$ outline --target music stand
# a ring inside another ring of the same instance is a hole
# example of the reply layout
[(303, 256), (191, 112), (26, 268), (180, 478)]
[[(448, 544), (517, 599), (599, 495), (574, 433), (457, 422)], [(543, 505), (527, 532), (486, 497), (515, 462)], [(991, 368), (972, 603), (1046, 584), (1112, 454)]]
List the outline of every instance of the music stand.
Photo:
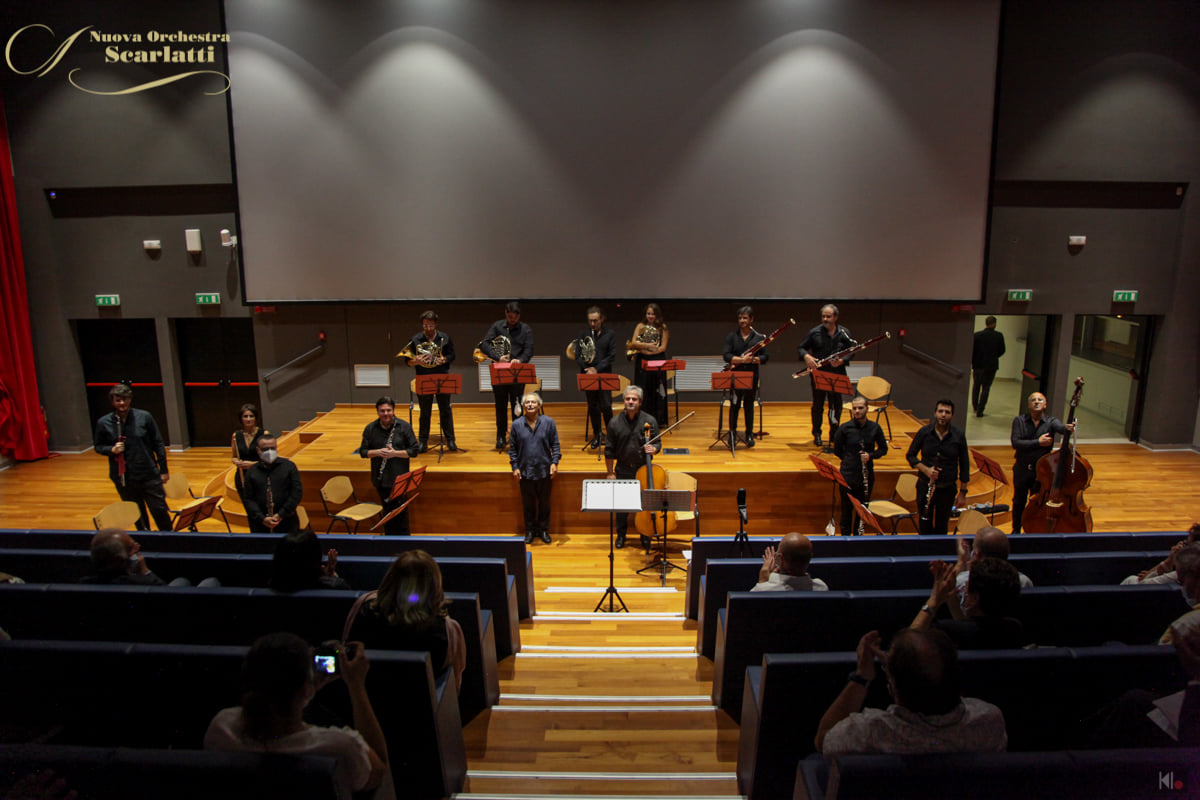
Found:
[(610, 549), (609, 556), (610, 566), (609, 585), (592, 613), (602, 611), (605, 599), (609, 601), (608, 612), (615, 612), (614, 600), (620, 603), (621, 611), (629, 612), (615, 586), (615, 513), (627, 513), (631, 511), (641, 511), (641, 486), (638, 480), (622, 480), (592, 479), (583, 481), (581, 511), (606, 512), (610, 513)]
[(816, 467), (820, 475), (831, 482), (831, 517), (829, 525), (836, 529), (837, 485), (839, 484), (849, 490), (849, 486), (841, 472), (826, 460), (814, 454), (809, 454), (810, 459)]
[(990, 522), (994, 523), (994, 519), (996, 512), (996, 496), (999, 485), (1009, 483), (1000, 464), (987, 456), (975, 450), (970, 450), (971, 454), (979, 470), (994, 480), (991, 516)]
[(670, 416), (666, 396), (666, 373), (669, 371), (681, 371), (686, 369), (686, 360), (680, 359), (666, 359), (662, 360), (643, 361), (642, 365), (644, 370), (648, 372), (656, 372), (660, 374), (660, 385), (663, 390), (663, 404), (667, 405), (666, 412), (666, 418), (669, 422)]
[[(523, 385), (535, 383), (537, 379), (534, 364), (522, 362), (492, 362), (489, 366), (489, 376), (493, 388), (499, 385), (511, 385), (518, 384)], [(510, 410), (514, 419), (519, 415), (519, 409), (515, 412)]]
[[(817, 369), (811, 372), (814, 389), (828, 393), (834, 392), (840, 395), (853, 395), (854, 391), (848, 376), (844, 374), (828, 372)], [(831, 444), (822, 449), (824, 453), (832, 453), (832, 440), (841, 419), (835, 418), (831, 402), (828, 412), (828, 417), (830, 425), (829, 439)]]
[(389, 502), (398, 498), (411, 491), (414, 494), (398, 507), (380, 518), (369, 530), (374, 531), (405, 510), (420, 494), (416, 491), (423, 479), (427, 467), (423, 466), (396, 477), (391, 491), (388, 497)]
[[(452, 395), (462, 393), (462, 376), (458, 374), (439, 373), (416, 376), (416, 395), (421, 396), (435, 396), (441, 394)], [(444, 452), (445, 440), (445, 422), (439, 408), (439, 440), (436, 446), (438, 450), (438, 462), (440, 463)]]
[[(737, 390), (748, 390), (753, 388), (754, 374), (748, 371), (723, 371), (711, 373), (711, 388), (715, 391), (723, 391), (730, 401), (732, 407), (734, 396), (733, 392)], [(710, 444), (709, 449), (725, 442), (727, 434), (723, 433), (724, 411), (723, 400), (719, 409), (717, 438)], [(728, 443), (731, 455), (735, 458), (736, 433), (732, 427), (728, 432)]]
[(218, 496), (209, 496), (196, 501), (180, 510), (177, 515), (171, 530), (178, 532), (185, 530), (197, 532), (196, 524), (212, 516), (222, 498)]
[(877, 535), (883, 535), (883, 531), (879, 525), (877, 520), (872, 512), (856, 498), (851, 494), (847, 494), (859, 517), (867, 528), (874, 530)]
[[(691, 510), (695, 505), (695, 492), (687, 490), (646, 489), (642, 491), (642, 508), (656, 513), (664, 512)], [(636, 571), (637, 575), (652, 569), (661, 569), (661, 584), (664, 588), (666, 575), (669, 569), (677, 569), (686, 572), (686, 568), (672, 562), (667, 557), (667, 530), (657, 535), (661, 536), (661, 549), (650, 564)]]
[[(611, 408), (611, 392), (620, 390), (620, 379), (617, 374), (609, 373), (581, 373), (576, 376), (578, 389), (585, 392), (594, 391), (606, 391), (610, 393), (609, 404)], [(585, 404), (585, 443), (581, 451), (586, 451), (593, 439), (587, 436), (590, 425), (590, 416)], [(597, 448), (597, 461), (602, 458), (602, 448)], [(594, 432), (594, 438), (599, 438), (602, 433), (598, 430)]]

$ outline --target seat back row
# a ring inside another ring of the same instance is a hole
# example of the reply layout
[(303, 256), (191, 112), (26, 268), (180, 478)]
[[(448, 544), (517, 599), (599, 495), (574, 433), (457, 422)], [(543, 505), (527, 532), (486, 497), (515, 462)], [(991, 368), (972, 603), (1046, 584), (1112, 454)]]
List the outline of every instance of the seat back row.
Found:
[[(960, 688), (964, 696), (981, 698), (998, 706), (1004, 715), (1010, 751), (1057, 750), (1077, 744), (1081, 720), (1131, 687), (1164, 694), (1179, 690), (1188, 681), (1173, 647), (1153, 645), (1132, 646), (1110, 645), (1090, 648), (1042, 648), (1029, 650), (964, 651), (959, 654)], [(855, 652), (768, 655), (746, 672), (737, 768), (739, 791), (754, 800), (789, 796), (799, 761), (814, 751), (813, 741), (822, 715), (846, 684), (846, 675), (856, 667)], [(884, 708), (890, 702), (882, 678), (871, 683), (867, 705)]]
[[(437, 559), (444, 557), (503, 558), (516, 586), (519, 618), (530, 619), (535, 611), (535, 591), (533, 583), (532, 557), (521, 536), (389, 536), (328, 534), (319, 536), (323, 550), (333, 548), (342, 556), (376, 556), (393, 558), (405, 550), (422, 549)], [(272, 554), (280, 538), (277, 534), (158, 532), (142, 531), (134, 534), (145, 552), (152, 553), (239, 554)], [(0, 548), (88, 550), (95, 531), (56, 530), (0, 529)]]
[[(760, 664), (765, 653), (807, 653), (853, 650), (864, 633), (877, 629), (887, 640), (897, 630), (910, 624), (927, 598), (928, 590), (901, 591), (729, 593), (726, 608), (719, 613), (714, 668), (713, 701), (737, 720), (740, 715), (745, 668)], [(1169, 623), (1189, 609), (1179, 589), (1162, 585), (1132, 586), (1035, 587), (1021, 593), (1016, 614), (1024, 623), (1027, 638), (1041, 646), (1080, 647), (1107, 643), (1146, 644), (1155, 642)]]

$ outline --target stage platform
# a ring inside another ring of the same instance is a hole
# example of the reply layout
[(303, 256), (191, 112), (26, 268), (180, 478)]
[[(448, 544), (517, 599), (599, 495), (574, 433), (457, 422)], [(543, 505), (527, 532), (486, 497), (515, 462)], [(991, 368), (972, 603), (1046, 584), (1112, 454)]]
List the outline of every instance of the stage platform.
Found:
[[(669, 471), (683, 471), (697, 478), (701, 536), (738, 532), (737, 489), (746, 488), (750, 533), (777, 536), (792, 529), (819, 534), (838, 510), (834, 485), (819, 475), (810, 455), (821, 455), (836, 465), (838, 459), (815, 446), (811, 434), (811, 406), (807, 403), (767, 404), (758, 445), (750, 450), (740, 443), (733, 454), (726, 444), (717, 444), (719, 406), (715, 403), (680, 403), (679, 413), (686, 421), (664, 437), (664, 450), (654, 461)], [(412, 467), (428, 467), (419, 496), (410, 507), (410, 525), (415, 534), (523, 534), (519, 489), (505, 453), (496, 452), (493, 406), (460, 404), (454, 410), (458, 452), (444, 452), (439, 462), (432, 434), (430, 451), (412, 460)], [(320, 488), (332, 475), (349, 474), (360, 500), (378, 500), (369, 477), (369, 461), (357, 456), (363, 428), (376, 417), (373, 405), (339, 405), (281, 437), (280, 451), (296, 463), (303, 477), (306, 507), (315, 530), (323, 533), (330, 522), (320, 502)], [(553, 486), (551, 532), (557, 537), (607, 537), (609, 515), (581, 512), (582, 481), (605, 477), (602, 451), (585, 450), (585, 406), (581, 403), (548, 403), (545, 411), (557, 421), (563, 456)], [(924, 422), (897, 408), (888, 408), (892, 437), (888, 454), (876, 464), (876, 500), (890, 497), (898, 475), (911, 471), (904, 456), (912, 436)], [(992, 501), (994, 481), (974, 472), (968, 503), (986, 503)], [(228, 508), (237, 506), (230, 471), (209, 485), (208, 494), (224, 485)], [(996, 501), (1008, 504), (1009, 489), (1001, 485)], [(691, 522), (678, 536), (681, 541), (697, 531)], [(407, 419), (407, 406), (397, 407), (398, 416)]]

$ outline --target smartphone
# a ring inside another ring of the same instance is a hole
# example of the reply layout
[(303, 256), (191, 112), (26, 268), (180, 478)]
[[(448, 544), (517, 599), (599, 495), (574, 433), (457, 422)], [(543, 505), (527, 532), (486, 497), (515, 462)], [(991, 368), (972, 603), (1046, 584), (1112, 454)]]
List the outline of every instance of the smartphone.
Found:
[(338, 648), (332, 646), (320, 645), (314, 649), (313, 656), (313, 667), (316, 674), (321, 675), (337, 675), (339, 672), (339, 653)]

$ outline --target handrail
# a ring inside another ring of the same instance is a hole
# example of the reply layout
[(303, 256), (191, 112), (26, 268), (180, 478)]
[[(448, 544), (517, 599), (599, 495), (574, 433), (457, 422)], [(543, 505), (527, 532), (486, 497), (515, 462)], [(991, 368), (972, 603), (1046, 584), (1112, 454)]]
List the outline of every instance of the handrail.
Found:
[(906, 332), (902, 329), (899, 333), (899, 341), (900, 351), (938, 367), (956, 378), (962, 378), (965, 374), (963, 370), (930, 354), (926, 353), (907, 344), (905, 338)]
[(317, 346), (270, 371), (264, 374), (261, 379), (263, 383), (269, 382), (272, 376), (285, 369), (301, 361), (318, 352), (323, 352), (326, 344), (324, 333), (320, 334), (320, 342)]

